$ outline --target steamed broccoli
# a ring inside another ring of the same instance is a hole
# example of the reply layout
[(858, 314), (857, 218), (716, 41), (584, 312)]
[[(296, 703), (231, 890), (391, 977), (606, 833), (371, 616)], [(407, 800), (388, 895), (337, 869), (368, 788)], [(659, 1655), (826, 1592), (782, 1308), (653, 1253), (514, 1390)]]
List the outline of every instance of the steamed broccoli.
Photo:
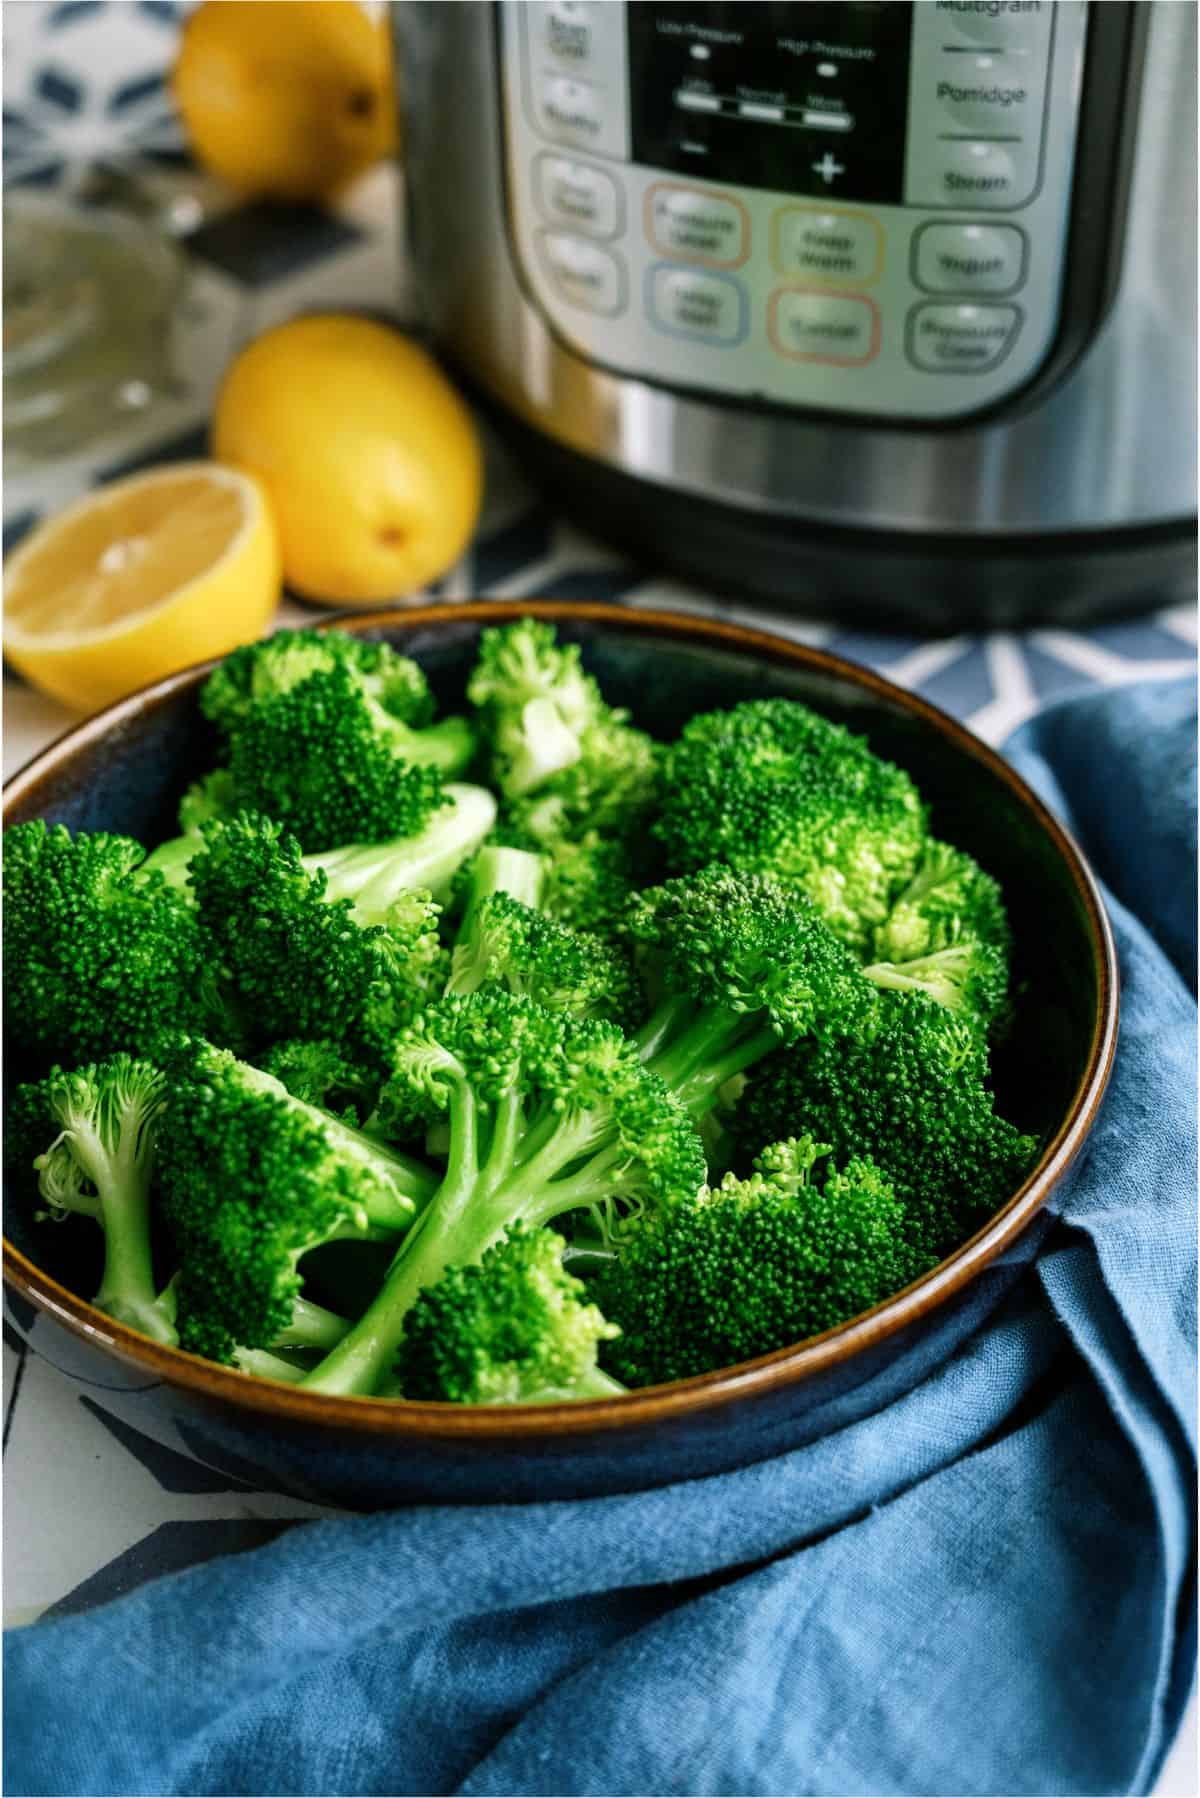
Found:
[(155, 1124), (164, 1106), (164, 1079), (158, 1069), (123, 1052), (69, 1073), (58, 1070), (14, 1095), (10, 1116), (27, 1150), (39, 1115), (44, 1121), (41, 1152), (32, 1159), (48, 1215), (61, 1219), (74, 1212), (93, 1218), (104, 1232), (104, 1275), (93, 1302), (112, 1317), (163, 1344), (177, 1343), (170, 1305), (161, 1301), (154, 1282), (151, 1247), (151, 1186), (154, 1170)]
[(658, 1077), (641, 1064), (633, 1047), (610, 1024), (569, 1019), (519, 995), (490, 987), (434, 1005), (396, 1043), (392, 1073), (382, 1092), (379, 1125), (403, 1136), (417, 1119), (449, 1118), (450, 1138), (446, 1177), (393, 1264), (377, 1300), (305, 1383), (331, 1393), (372, 1391), (390, 1366), (413, 1302), (449, 1268), (473, 1265), (514, 1223), (536, 1227), (580, 1208), (621, 1206), (630, 1211), (694, 1191), (704, 1176), (703, 1154), (694, 1129)]
[(272, 1044), (257, 1056), (257, 1066), (280, 1082), (294, 1097), (353, 1122), (362, 1122), (370, 1115), (378, 1094), (380, 1078), (366, 1063), (349, 1059), (342, 1044), (319, 1038), (285, 1039)]
[(334, 632), (284, 631), (236, 650), (209, 678), (201, 694), (202, 708), (224, 733), (228, 756), (228, 788), (237, 807), (262, 811), (297, 834), (306, 850), (320, 852), (343, 844), (376, 842), (420, 832), (445, 802), (444, 783), (465, 771), (475, 753), (475, 733), (461, 717), (432, 722), (432, 698), (420, 668), (385, 645)]
[(542, 851), (577, 842), (591, 833), (634, 844), (659, 796), (662, 753), (650, 737), (630, 724), (627, 711), (607, 705), (593, 677), (582, 668), (578, 646), (558, 643), (553, 625), (527, 618), (482, 633), (478, 660), (468, 685), (468, 698), (478, 707), (485, 740), (490, 750), (492, 778), (505, 802), (504, 826), (513, 845)]
[(1005, 1004), (1011, 934), (998, 884), (966, 852), (930, 839), (915, 875), (894, 901), (885, 920), (875, 930), (872, 943), (873, 963), (864, 971), (877, 984), (901, 990), (922, 990), (940, 1003), (976, 1016), (986, 1030)]
[[(382, 842), (343, 845), (333, 850), (301, 856), (307, 872), (324, 876), (329, 900), (350, 899), (360, 924), (382, 923), (396, 902), (412, 891), (429, 891), (439, 902), (450, 893), (461, 866), (468, 862), (494, 825), (497, 810), (495, 798), (484, 788), (452, 782), (443, 789), (443, 805), (426, 826), (413, 835)], [(159, 872), (168, 884), (187, 894), (191, 864), (204, 844), (206, 825), (228, 822), (237, 817), (261, 818), (267, 815), (245, 807), (207, 811), (199, 804), (189, 808), (186, 801), (180, 810), (181, 834), (152, 850), (139, 871), (144, 876)]]
[(924, 807), (908, 774), (870, 752), (865, 739), (788, 699), (767, 699), (693, 717), (669, 752), (657, 828), (671, 873), (687, 873), (717, 861), (747, 873), (769, 873), (804, 890), (840, 938), (860, 953), (867, 949), (873, 929), (885, 920), (894, 891), (913, 876), (925, 839)]
[(624, 926), (638, 950), (643, 977), (657, 1004), (635, 1039), (644, 1058), (695, 1118), (712, 1108), (723, 1085), (780, 1046), (807, 1034), (835, 1038), (867, 1031), (879, 1000), (849, 951), (840, 943), (808, 900), (767, 877), (741, 874), (718, 865), (634, 895)]
[(343, 1237), (399, 1238), (431, 1195), (437, 1182), (426, 1170), (336, 1118), (294, 1097), (274, 1077), (199, 1039), (184, 1038), (162, 1049), (168, 1078), (158, 1140), (162, 1210), (177, 1250), (176, 1306), (180, 1345), (216, 1360), (231, 1361), (237, 1349), (270, 1349), (292, 1325), (302, 1282), (297, 1263), (310, 1248)]
[(868, 1155), (892, 1182), (909, 1215), (912, 1235), (935, 1258), (943, 1256), (1016, 1190), (1035, 1160), (1039, 1144), (997, 1115), (989, 1088), (986, 1050), (973, 1023), (920, 994), (882, 994), (876, 1030), (865, 1040), (808, 1040), (781, 1052), (754, 1071), (732, 1119), (733, 1132), (748, 1151), (801, 1126), (831, 1144), (835, 1156)]
[(771, 1145), (760, 1154), (748, 1179), (727, 1175), (719, 1186), (635, 1220), (615, 1260), (602, 1271), (592, 1287), (604, 1314), (620, 1326), (601, 1351), (605, 1367), (627, 1385), (640, 1386), (685, 1378), (764, 1355), (827, 1330), (880, 1303), (932, 1264), (907, 1241), (905, 1212), (892, 1187), (869, 1160), (853, 1157), (840, 1172), (825, 1161), (829, 1148), (807, 1136)]
[(34, 821), (7, 829), (4, 839), (6, 1024), (14, 1048), (31, 1058), (35, 1068), (52, 1060), (75, 1062), (121, 1050), (135, 1053), (149, 1046), (166, 1020), (186, 1029), (211, 1029), (220, 1012), (200, 927), (190, 904), (157, 876), (138, 878), (146, 851), (130, 838), (101, 832), (72, 834), (63, 826)]
[(474, 1265), (450, 1268), (418, 1297), (405, 1319), (396, 1370), (403, 1395), (411, 1399), (477, 1404), (536, 1403), (610, 1396), (625, 1389), (596, 1365), (599, 1345), (619, 1333), (588, 1300), (585, 1285), (563, 1268), (564, 1239), (548, 1228), (532, 1230), (517, 1224)]
[(327, 1037), (344, 1044), (353, 1057), (383, 1052), (392, 1037), (444, 983), (447, 963), (437, 932), (438, 909), (426, 894), (406, 893), (388, 909), (384, 924), (360, 925), (350, 899), (329, 900), (325, 872), (309, 873), (295, 839), (265, 817), (242, 814), (227, 822), (209, 822), (201, 830), (202, 847), (189, 866), (189, 884), (217, 978), (240, 1022), (243, 1041), (262, 1043), (288, 1037)]
[[(554, 922), (535, 909), (541, 878), (540, 859), (512, 850), (486, 846), (476, 859), (471, 894), (455, 951), (446, 992), (465, 995), (493, 982), (574, 1016), (605, 1019), (628, 1028), (644, 1010), (640, 987), (627, 953), (620, 947)], [(530, 896), (530, 903), (515, 895), (522, 892)]]

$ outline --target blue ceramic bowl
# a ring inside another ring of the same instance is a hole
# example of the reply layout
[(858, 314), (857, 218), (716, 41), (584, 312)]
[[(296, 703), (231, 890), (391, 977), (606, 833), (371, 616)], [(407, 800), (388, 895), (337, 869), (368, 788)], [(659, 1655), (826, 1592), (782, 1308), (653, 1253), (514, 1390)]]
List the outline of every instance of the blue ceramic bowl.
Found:
[[(18, 1296), (74, 1337), (73, 1363), (112, 1383), (115, 1360), (136, 1374), (170, 1439), (219, 1467), (309, 1496), (370, 1508), (412, 1499), (508, 1499), (608, 1493), (696, 1477), (768, 1457), (864, 1416), (910, 1388), (966, 1340), (1017, 1278), (1046, 1229), (1045, 1199), (1087, 1134), (1106, 1083), (1117, 1031), (1117, 971), (1111, 936), (1094, 880), (1072, 840), (1002, 760), (945, 714), (860, 667), (783, 640), (728, 624), (586, 604), (534, 602), (404, 610), (337, 621), (339, 627), (389, 641), (422, 663), (443, 706), (458, 705), (482, 627), (525, 613), (553, 619), (566, 639), (577, 641), (606, 694), (654, 734), (670, 739), (694, 712), (771, 694), (797, 698), (869, 735), (873, 747), (909, 769), (932, 808), (936, 832), (970, 850), (1003, 884), (1014, 925), (1022, 996), (1015, 1027), (994, 1072), (1002, 1110), (1046, 1144), (1036, 1168), (1003, 1209), (938, 1269), (868, 1314), (808, 1342), (715, 1374), (585, 1405), (481, 1408), (334, 1398), (260, 1381), (154, 1344), (116, 1323), (76, 1295), (96, 1286), (90, 1234), (11, 1218), (4, 1275)], [(177, 796), (215, 760), (215, 746), (196, 702), (204, 667), (170, 677), (77, 727), (31, 763), (6, 789), (5, 823), (40, 817), (83, 829), (125, 831), (151, 843), (173, 832)]]

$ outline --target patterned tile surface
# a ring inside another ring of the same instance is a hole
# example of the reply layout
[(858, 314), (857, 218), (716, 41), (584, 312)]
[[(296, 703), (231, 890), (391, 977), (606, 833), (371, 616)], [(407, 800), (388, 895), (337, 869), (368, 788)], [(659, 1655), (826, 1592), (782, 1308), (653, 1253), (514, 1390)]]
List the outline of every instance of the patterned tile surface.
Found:
[[(69, 183), (79, 162), (116, 149), (196, 203), (203, 220), (195, 232), (180, 365), (187, 372), (180, 400), (148, 430), (136, 425), (98, 449), (5, 482), (4, 547), (8, 549), (43, 515), (98, 481), (147, 463), (203, 453), (208, 402), (230, 351), (256, 331), (303, 310), (334, 304), (405, 316), (397, 253), (399, 206), (390, 170), (377, 170), (357, 186), (337, 219), (296, 209), (282, 216), (235, 205), (187, 167), (163, 82), (182, 8), (164, 0), (63, 2), (5, 7), (5, 182), (51, 189)], [(147, 1385), (116, 1370), (102, 1387), (86, 1380), (70, 1343), (20, 1302), (6, 1296), (4, 1322), (5, 1616), (12, 1623), (95, 1604), (148, 1577), (268, 1540), (287, 1520), (319, 1514), (317, 1508), (215, 1472), (148, 1417)], [(741, 618), (865, 663), (953, 712), (994, 744), (1045, 703), (1070, 692), (1189, 672), (1196, 662), (1196, 620), (1187, 608), (1074, 634), (1053, 630), (929, 640), (842, 630), (833, 622), (788, 619), (742, 607), (638, 567), (552, 516), (496, 447), (489, 443), (487, 505), (475, 544), (435, 590), (448, 603), (473, 595), (583, 597)], [(4, 766), (7, 775), (73, 721), (71, 714), (8, 676), (5, 682)], [(1194, 1720), (1158, 1787), (1166, 1795), (1195, 1791)], [(312, 617), (311, 609), (287, 600), (279, 623)]]

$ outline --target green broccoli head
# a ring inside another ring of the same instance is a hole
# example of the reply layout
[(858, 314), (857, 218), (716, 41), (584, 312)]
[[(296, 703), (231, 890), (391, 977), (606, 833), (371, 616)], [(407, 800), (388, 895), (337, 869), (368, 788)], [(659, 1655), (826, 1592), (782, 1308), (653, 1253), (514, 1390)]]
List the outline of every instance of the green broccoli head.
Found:
[(434, 1285), (423, 1291), (405, 1319), (397, 1366), (401, 1391), (409, 1399), (474, 1404), (528, 1403), (598, 1396), (621, 1390), (597, 1368), (598, 1346), (618, 1333), (589, 1299), (583, 1283), (563, 1269), (564, 1238), (547, 1228), (531, 1230), (518, 1223), (473, 1266), (449, 1268)]
[(527, 996), (552, 1009), (583, 1018), (603, 1018), (628, 1029), (640, 1019), (644, 1009), (641, 991), (630, 957), (623, 947), (561, 925), (504, 891), (493, 892), (469, 913), (465, 932), (454, 950), (448, 993), (468, 993), (493, 982)]
[(716, 1189), (703, 1188), (694, 1198), (643, 1216), (629, 1232), (618, 1257), (592, 1285), (603, 1313), (618, 1323), (620, 1332), (602, 1350), (605, 1367), (628, 1385), (641, 1386), (689, 1377), (767, 1354), (832, 1328), (870, 1309), (914, 1278), (930, 1263), (907, 1239), (905, 1212), (890, 1183), (870, 1161), (854, 1156), (840, 1171), (828, 1163), (829, 1148), (807, 1136), (778, 1142), (763, 1151), (748, 1179), (727, 1175)]
[(107, 833), (70, 832), (63, 826), (34, 821), (9, 828), (4, 837), (5, 960), (4, 975), (7, 1027), (13, 1045), (34, 1062), (76, 1061), (122, 1049), (135, 1052), (149, 1047), (165, 1023), (186, 1029), (224, 1028), (198, 921), (186, 898), (155, 875), (140, 877), (146, 851), (133, 839)]
[(462, 772), (474, 755), (475, 737), (464, 720), (451, 718), (431, 725), (428, 690), (419, 669), (384, 646), (332, 632), (284, 632), (239, 650), (211, 675), (202, 692), (201, 705), (227, 736), (229, 786), (238, 807), (264, 812), (296, 834), (307, 851), (319, 852), (349, 843), (368, 843), (417, 834), (445, 802), (444, 782)]
[(914, 877), (895, 900), (884, 922), (873, 932), (873, 962), (864, 971), (876, 984), (902, 991), (921, 990), (941, 1004), (977, 1018), (985, 1032), (995, 1021), (1006, 1002), (1011, 934), (999, 886), (968, 854), (948, 844), (930, 840)]
[(534, 791), (580, 756), (580, 735), (589, 725), (607, 716), (608, 709), (595, 680), (582, 669), (578, 645), (560, 645), (552, 624), (523, 617), (510, 624), (485, 630), (481, 635), (478, 658), (467, 687), (468, 700), (480, 710), (484, 734), (490, 748), (492, 779), (507, 797)]
[(914, 874), (925, 838), (924, 808), (909, 775), (870, 752), (866, 740), (788, 699), (767, 699), (692, 718), (668, 754), (657, 832), (673, 872), (685, 873), (718, 861), (747, 873), (769, 873), (804, 890), (842, 940), (861, 953), (886, 917), (893, 892)]
[(540, 848), (575, 839), (591, 830), (624, 837), (635, 831), (658, 797), (661, 753), (650, 737), (628, 724), (628, 712), (608, 705), (594, 679), (582, 668), (578, 645), (558, 643), (553, 625), (528, 618), (483, 632), (478, 662), (468, 685), (468, 697), (480, 710), (484, 734), (490, 746), (492, 779), (506, 801), (512, 827), (524, 840), (518, 846)]
[(656, 1006), (635, 1036), (641, 1053), (697, 1121), (717, 1103), (722, 1087), (785, 1043), (809, 1033), (833, 1037), (870, 1031), (879, 999), (851, 953), (834, 935), (809, 900), (766, 876), (749, 876), (718, 865), (634, 895), (622, 925), (639, 952), (639, 971)]
[(202, 826), (202, 847), (191, 862), (189, 879), (201, 928), (209, 943), (213, 964), (241, 1020), (247, 1041), (263, 1043), (286, 1037), (324, 1037), (379, 1052), (445, 978), (446, 961), (437, 936), (437, 909), (426, 894), (406, 894), (392, 905), (386, 926), (358, 924), (350, 899), (327, 900), (327, 877), (319, 867), (312, 873), (301, 857), (299, 843), (276, 823), (260, 815), (242, 814), (226, 822), (214, 821)]
[(348, 1058), (343, 1044), (325, 1039), (286, 1039), (273, 1044), (258, 1056), (257, 1065), (283, 1085), (291, 1095), (353, 1123), (361, 1123), (371, 1114), (378, 1093), (379, 1077), (369, 1066)]
[(415, 662), (398, 654), (389, 646), (335, 630), (281, 630), (263, 639), (233, 650), (210, 675), (201, 692), (202, 711), (229, 736), (261, 705), (288, 693), (315, 674), (340, 670), (351, 676), (374, 701), (397, 719), (415, 729), (425, 728), (433, 719), (433, 702), (425, 675)]
[(931, 953), (903, 962), (876, 962), (864, 968), (864, 976), (878, 987), (900, 992), (919, 992), (975, 1024), (985, 1034), (1004, 1006), (1007, 992), (1007, 962), (1003, 952), (994, 945), (967, 937)]
[[(643, 873), (644, 857), (633, 840), (625, 835), (603, 835), (593, 827), (583, 830), (576, 838), (548, 833), (536, 836), (516, 820), (521, 807), (505, 807), (488, 843), (536, 854), (543, 867), (537, 907), (547, 916), (573, 928), (607, 936), (612, 935)], [(464, 895), (471, 885), (469, 869), (458, 876), (460, 890)]]
[(298, 1262), (311, 1247), (342, 1237), (399, 1236), (433, 1189), (433, 1181), (343, 1122), (291, 1095), (276, 1078), (201, 1040), (184, 1038), (163, 1047), (167, 1098), (158, 1136), (162, 1209), (178, 1254), (179, 1268), (175, 1286), (180, 1343), (194, 1352), (228, 1363), (237, 1347), (268, 1348), (290, 1325), (301, 1286)]
[(768, 1059), (753, 1074), (729, 1125), (746, 1150), (802, 1125), (830, 1144), (836, 1156), (868, 1155), (891, 1181), (909, 1213), (911, 1234), (931, 1256), (943, 1257), (1016, 1191), (1036, 1160), (1039, 1143), (997, 1115), (989, 1086), (986, 1049), (973, 1021), (943, 1007), (922, 993), (883, 993), (875, 1032), (867, 1041), (807, 1040)]

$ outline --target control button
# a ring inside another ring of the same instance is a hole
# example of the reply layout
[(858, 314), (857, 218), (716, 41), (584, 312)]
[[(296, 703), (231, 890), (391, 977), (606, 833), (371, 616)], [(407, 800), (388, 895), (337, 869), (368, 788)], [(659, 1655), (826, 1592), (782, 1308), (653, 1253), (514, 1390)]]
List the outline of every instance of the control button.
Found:
[(1021, 325), (1021, 313), (1016, 305), (955, 305), (924, 303), (913, 308), (908, 317), (907, 354), (914, 366), (928, 372), (985, 373), (997, 366), (1012, 346)]
[(541, 8), (543, 45), (552, 55), (577, 66), (591, 57), (594, 41), (593, 22), (591, 16), (594, 8), (577, 0), (551, 0)]
[(549, 221), (601, 238), (615, 236), (621, 223), (621, 194), (615, 181), (607, 172), (577, 161), (543, 154), (538, 158), (535, 170), (535, 191), (539, 209)]
[(649, 270), (647, 276), (647, 308), (652, 324), (671, 334), (721, 345), (731, 345), (741, 341), (747, 331), (748, 307), (745, 292), (739, 283), (729, 277), (659, 264)]
[(944, 55), (936, 81), (936, 98), (949, 123), (994, 136), (1008, 135), (1021, 136), (1040, 129), (1041, 89), (1031, 88), (1023, 60), (987, 55)]
[(723, 268), (736, 268), (745, 261), (749, 252), (749, 218), (742, 202), (707, 191), (691, 189), (669, 183), (656, 183), (646, 192), (646, 233), (653, 246), (668, 256), (707, 263)]
[(569, 303), (596, 314), (612, 316), (624, 309), (626, 292), (623, 266), (615, 254), (592, 243), (563, 232), (543, 231), (537, 235), (541, 254), (557, 290)]
[(1029, 48), (1038, 43), (1048, 29), (1051, 9), (1050, 0), (935, 0), (932, 9), (938, 28), (945, 28), (946, 43), (963, 40), (1000, 51)]
[(788, 358), (845, 366), (858, 366), (871, 361), (878, 353), (880, 342), (880, 314), (873, 302), (865, 297), (780, 288), (772, 294), (768, 309), (768, 334), (775, 350)]
[(780, 208), (773, 215), (771, 225), (771, 259), (777, 272), (839, 286), (869, 284), (876, 279), (882, 269), (884, 237), (879, 222), (866, 213), (797, 206)]
[(1005, 208), (1026, 197), (1018, 190), (1018, 175), (1011, 147), (983, 140), (941, 141), (937, 153), (937, 187), (942, 200), (958, 205)]
[(541, 115), (548, 134), (574, 142), (598, 142), (605, 129), (598, 91), (588, 84), (565, 77), (552, 77), (543, 84), (541, 95)]
[(1023, 232), (1009, 224), (930, 223), (919, 228), (913, 239), (913, 277), (915, 284), (929, 292), (992, 295), (1013, 293), (1023, 284), (1026, 245)]

